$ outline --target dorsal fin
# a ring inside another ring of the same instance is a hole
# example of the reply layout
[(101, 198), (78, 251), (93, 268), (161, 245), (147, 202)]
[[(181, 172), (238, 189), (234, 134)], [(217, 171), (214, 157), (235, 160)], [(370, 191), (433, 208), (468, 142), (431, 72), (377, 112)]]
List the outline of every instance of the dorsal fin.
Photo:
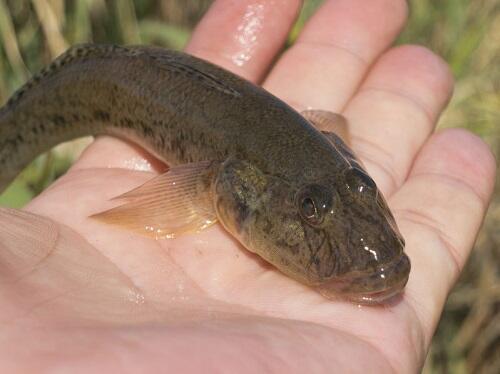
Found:
[[(208, 87), (239, 98), (242, 94), (234, 88), (227, 84), (221, 79), (211, 72), (206, 70), (201, 70), (196, 66), (196, 62), (190, 61), (187, 63), (184, 62), (183, 56), (177, 55), (176, 57), (175, 52), (170, 51), (167, 55), (163, 49), (138, 47), (138, 50), (142, 50), (146, 56), (155, 61), (158, 67), (164, 69), (177, 72), (196, 79), (200, 83)], [(218, 66), (217, 69), (221, 69)]]
[(304, 117), (332, 143), (335, 148), (339, 153), (351, 167), (357, 167), (364, 169), (361, 162), (351, 149), (350, 137), (347, 120), (345, 117), (340, 114), (322, 110), (306, 110), (301, 112)]

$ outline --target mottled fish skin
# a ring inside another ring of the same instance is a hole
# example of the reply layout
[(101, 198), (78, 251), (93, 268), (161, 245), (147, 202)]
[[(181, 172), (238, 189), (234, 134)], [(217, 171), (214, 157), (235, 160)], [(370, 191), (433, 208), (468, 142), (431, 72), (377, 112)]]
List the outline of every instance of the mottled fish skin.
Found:
[[(107, 134), (134, 141), (171, 165), (208, 161), (221, 162), (213, 181), (214, 207), (221, 224), (249, 250), (256, 253), (296, 280), (317, 287), (328, 297), (339, 294), (358, 302), (379, 302), (402, 290), (408, 278), (410, 263), (403, 251), (404, 243), (391, 213), (374, 183), (345, 144), (333, 134), (325, 136), (288, 105), (264, 90), (219, 67), (186, 54), (154, 47), (137, 46), (93, 45), (74, 46), (19, 90), (0, 111), (0, 189), (4, 189), (33, 158), (60, 142), (87, 135)], [(303, 216), (312, 210), (316, 213), (314, 220)]]

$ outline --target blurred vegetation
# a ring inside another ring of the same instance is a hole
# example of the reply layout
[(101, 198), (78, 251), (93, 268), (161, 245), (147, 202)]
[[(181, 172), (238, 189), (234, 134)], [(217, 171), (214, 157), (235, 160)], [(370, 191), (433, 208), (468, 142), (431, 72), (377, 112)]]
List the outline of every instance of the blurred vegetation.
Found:
[[(194, 26), (212, 1), (204, 0), (0, 0), (0, 102), (2, 102), (34, 72), (44, 66), (71, 44), (87, 41), (102, 42), (155, 44), (179, 50), (186, 43)], [(463, 127), (475, 132), (491, 145), (498, 159), (500, 152), (500, 0), (410, 0), (411, 13), (409, 23), (398, 43), (417, 43), (427, 46), (445, 58), (451, 66), (456, 79), (456, 86), (454, 96), (439, 123), (439, 127)], [(462, 277), (449, 299), (435, 337), (424, 369), (424, 373), (500, 373), (500, 213), (500, 187), (498, 182), (493, 202), (471, 258)], [(63, 146), (37, 159), (0, 198), (0, 205), (19, 207), (23, 205), (66, 170), (76, 156), (73, 142), (71, 147)], [(304, 8), (290, 36), (290, 43), (298, 34), (303, 24), (322, 0), (305, 0)], [(87, 143), (80, 143), (80, 149)]]

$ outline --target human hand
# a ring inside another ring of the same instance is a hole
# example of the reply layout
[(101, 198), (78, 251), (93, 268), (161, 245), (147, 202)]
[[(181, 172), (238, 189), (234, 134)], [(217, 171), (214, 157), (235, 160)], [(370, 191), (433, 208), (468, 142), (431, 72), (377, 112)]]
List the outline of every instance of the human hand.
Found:
[[(332, 301), (284, 276), (240, 246), (218, 225), (201, 233), (170, 240), (155, 241), (97, 223), (87, 217), (110, 206), (109, 199), (150, 179), (162, 166), (138, 148), (116, 139), (101, 137), (90, 146), (71, 170), (22, 211), (0, 210), (0, 319), (2, 323), (0, 371), (59, 369), (88, 371), (253, 372), (415, 372), (421, 367), (447, 295), (468, 257), (491, 194), (495, 170), (493, 157), (481, 140), (462, 130), (446, 130), (433, 134), (434, 126), (452, 91), (452, 78), (445, 64), (428, 50), (415, 46), (389, 47), (404, 24), (407, 10), (404, 0), (328, 1), (309, 22), (295, 44), (267, 71), (286, 36), (300, 5), (296, 0), (247, 1), (217, 1), (199, 25), (187, 49), (191, 53), (225, 67), (265, 87), (301, 111), (308, 107), (343, 113), (349, 120), (353, 147), (387, 198), (406, 242), (406, 250), (412, 261), (412, 270), (403, 298), (389, 306), (361, 307), (342, 301)], [(141, 167), (151, 163), (152, 171), (131, 170), (131, 166)]]

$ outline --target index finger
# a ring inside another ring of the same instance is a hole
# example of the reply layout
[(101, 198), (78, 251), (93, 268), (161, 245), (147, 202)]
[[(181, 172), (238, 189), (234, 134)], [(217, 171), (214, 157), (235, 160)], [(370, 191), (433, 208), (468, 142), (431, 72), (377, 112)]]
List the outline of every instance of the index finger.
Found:
[(208, 60), (229, 70), (253, 82), (260, 82), (267, 71), (272, 61), (283, 45), (298, 13), (302, 2), (301, 0), (281, 0), (277, 1), (255, 0), (234, 1), (230, 0), (219, 0), (214, 3), (195, 29), (193, 36), (185, 50), (189, 53)]

